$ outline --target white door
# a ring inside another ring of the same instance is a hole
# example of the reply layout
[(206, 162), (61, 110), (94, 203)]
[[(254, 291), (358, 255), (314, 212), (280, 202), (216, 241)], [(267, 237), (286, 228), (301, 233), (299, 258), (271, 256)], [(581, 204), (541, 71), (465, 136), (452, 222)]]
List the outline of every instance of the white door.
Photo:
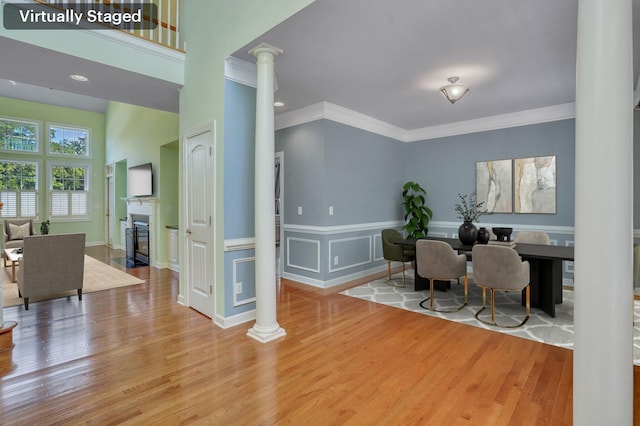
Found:
[(186, 197), (185, 204), (186, 208), (185, 247), (185, 259), (189, 306), (207, 316), (213, 319), (214, 311), (213, 265), (215, 260), (213, 230), (212, 204), (214, 183), (214, 169), (213, 149), (215, 134), (215, 122), (212, 126), (192, 133), (186, 136), (185, 151), (185, 189)]

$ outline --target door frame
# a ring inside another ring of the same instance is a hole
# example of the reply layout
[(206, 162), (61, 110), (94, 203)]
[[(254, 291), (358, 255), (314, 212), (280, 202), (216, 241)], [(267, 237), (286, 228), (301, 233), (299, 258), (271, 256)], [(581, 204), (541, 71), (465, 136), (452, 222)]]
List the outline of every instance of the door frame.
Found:
[[(112, 163), (105, 166), (105, 207), (106, 205), (105, 214), (106, 219), (105, 222), (105, 244), (113, 248), (114, 247), (113, 240), (116, 231), (115, 228), (115, 219), (114, 215), (115, 209), (115, 181), (114, 164)], [(110, 233), (110, 228), (111, 230), (111, 236)]]
[(280, 201), (280, 209), (279, 213), (280, 219), (280, 232), (279, 239), (280, 243), (278, 247), (278, 256), (279, 262), (277, 274), (281, 277), (284, 272), (284, 262), (283, 258), (284, 252), (283, 248), (284, 246), (284, 201), (285, 195), (284, 186), (284, 151), (277, 151), (274, 157), (279, 159), (280, 168), (279, 172), (280, 176), (280, 195), (279, 199)]
[[(183, 209), (181, 232), (178, 237), (179, 247), (179, 251), (182, 255), (182, 263), (180, 269), (180, 276), (181, 286), (184, 290), (184, 295), (179, 295), (179, 299), (185, 306), (190, 306), (190, 276), (189, 254), (186, 248), (188, 243), (188, 236), (186, 232), (189, 226), (189, 191), (187, 187), (189, 170), (188, 147), (188, 140), (204, 133), (211, 132), (211, 153), (209, 163), (210, 176), (214, 182), (217, 175), (217, 130), (216, 119), (191, 129), (183, 134), (181, 147), (183, 172), (182, 170), (183, 189), (181, 194)], [(217, 316), (217, 280), (215, 279), (218, 268), (216, 263), (217, 257), (217, 241), (215, 240), (216, 232), (217, 215), (216, 211), (217, 201), (217, 189), (215, 183), (213, 187), (211, 203), (210, 207), (211, 211), (211, 222), (210, 231), (211, 251), (213, 259), (212, 277), (208, 277), (213, 285), (212, 295), (211, 318), (213, 322)]]

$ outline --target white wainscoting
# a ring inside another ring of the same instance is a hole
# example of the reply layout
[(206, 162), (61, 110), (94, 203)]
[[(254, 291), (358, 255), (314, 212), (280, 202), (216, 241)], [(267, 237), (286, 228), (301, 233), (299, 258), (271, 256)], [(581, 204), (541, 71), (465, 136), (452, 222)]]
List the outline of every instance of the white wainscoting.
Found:
[[(372, 261), (372, 240), (371, 235), (357, 237), (347, 238), (342, 239), (330, 240), (328, 244), (328, 253), (329, 257), (328, 268), (329, 273), (335, 272), (371, 263)], [(333, 268), (335, 267), (333, 260), (334, 260), (333, 247), (335, 244), (342, 243), (350, 241), (356, 241), (359, 240), (366, 240), (368, 245), (368, 258), (362, 261)]]
[[(298, 269), (316, 273), (320, 273), (320, 252), (321, 242), (318, 240), (307, 239), (294, 237), (287, 237), (286, 240), (287, 248), (286, 252), (287, 252), (286, 266)], [(291, 262), (291, 242), (296, 242), (308, 244), (313, 244), (316, 252), (316, 266), (314, 267), (302, 265), (298, 265)]]
[(233, 306), (235, 307), (243, 305), (250, 303), (255, 302), (256, 298), (254, 297), (243, 299), (239, 299), (240, 294), (236, 293), (236, 285), (239, 284), (243, 287), (243, 291), (245, 290), (244, 283), (238, 281), (238, 270), (241, 265), (245, 263), (255, 262), (255, 257), (248, 257), (235, 259), (233, 261), (232, 281), (233, 285)]

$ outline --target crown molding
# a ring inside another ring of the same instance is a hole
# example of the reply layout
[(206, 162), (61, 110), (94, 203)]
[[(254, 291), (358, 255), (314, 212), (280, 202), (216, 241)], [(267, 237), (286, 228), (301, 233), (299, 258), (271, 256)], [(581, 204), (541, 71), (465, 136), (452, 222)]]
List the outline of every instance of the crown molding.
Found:
[(328, 102), (320, 102), (300, 109), (277, 115), (275, 119), (275, 129), (278, 130), (322, 119), (334, 121), (404, 142), (412, 142), (444, 137), (541, 123), (575, 118), (575, 103), (570, 103), (518, 112), (487, 117), (408, 131), (380, 120), (365, 115)]
[(225, 60), (225, 78), (234, 82), (256, 88), (257, 86), (257, 68), (255, 64), (233, 57), (227, 57)]
[(327, 102), (321, 102), (292, 111), (278, 115), (275, 119), (275, 129), (277, 130), (321, 119), (326, 119), (344, 124), (377, 134), (401, 141), (405, 141), (406, 131), (401, 128), (352, 110)]
[(407, 132), (407, 142), (411, 142), (457, 135), (473, 133), (527, 125), (556, 121), (575, 118), (575, 103), (568, 103), (554, 106), (498, 115), (441, 125), (428, 127)]

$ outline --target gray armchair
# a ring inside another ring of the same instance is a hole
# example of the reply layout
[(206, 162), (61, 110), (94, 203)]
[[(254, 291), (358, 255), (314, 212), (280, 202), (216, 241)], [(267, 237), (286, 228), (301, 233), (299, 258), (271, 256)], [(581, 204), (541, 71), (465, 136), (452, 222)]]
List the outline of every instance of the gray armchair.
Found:
[(59, 234), (57, 235), (39, 235), (29, 236), (24, 238), (23, 256), (20, 263), (17, 280), (19, 295), (23, 298), (25, 310), (29, 309), (29, 298), (34, 297), (54, 295), (70, 290), (77, 290), (78, 298), (82, 300), (84, 269), (85, 234)]
[[(6, 249), (23, 248), (23, 238), (26, 236), (34, 235), (33, 224), (33, 219), (4, 219), (2, 228), (3, 230), (3, 248)], [(3, 251), (2, 256), (4, 259), (4, 266), (7, 267), (6, 258)]]
[(405, 263), (413, 261), (415, 258), (415, 251), (411, 249), (406, 249), (394, 242), (404, 240), (404, 239), (401, 233), (394, 229), (385, 229), (381, 231), (382, 237), (383, 258), (386, 260), (388, 265), (387, 284), (391, 284), (391, 261), (402, 262), (402, 268), (403, 266), (402, 274), (403, 276), (402, 287), (404, 287), (406, 279), (405, 274)]
[[(467, 262), (466, 254), (457, 254), (449, 244), (445, 242), (434, 240), (418, 240), (416, 243), (416, 263), (418, 275), (424, 278), (428, 278), (430, 285), (430, 297), (420, 302), (420, 306), (433, 311), (449, 313), (458, 311), (468, 304), (468, 287)], [(444, 310), (436, 309), (434, 305), (434, 280), (445, 280), (458, 279), (464, 276), (464, 303), (458, 307), (450, 310)], [(430, 301), (429, 307), (424, 306), (425, 301)]]
[(516, 234), (514, 238), (514, 242), (526, 243), (531, 244), (550, 245), (550, 238), (548, 234), (544, 232), (538, 231), (521, 231)]
[[(506, 328), (512, 328), (521, 326), (528, 320), (530, 313), (530, 267), (528, 261), (523, 261), (515, 250), (509, 247), (490, 245), (477, 245), (472, 248), (473, 268), (473, 279), (475, 284), (482, 288), (483, 298), (483, 306), (475, 315), (476, 319), (486, 324)], [(495, 320), (495, 291), (521, 291), (525, 289), (526, 318), (515, 326), (498, 324)], [(486, 289), (490, 290), (490, 321), (483, 320), (479, 315), (486, 307)]]

